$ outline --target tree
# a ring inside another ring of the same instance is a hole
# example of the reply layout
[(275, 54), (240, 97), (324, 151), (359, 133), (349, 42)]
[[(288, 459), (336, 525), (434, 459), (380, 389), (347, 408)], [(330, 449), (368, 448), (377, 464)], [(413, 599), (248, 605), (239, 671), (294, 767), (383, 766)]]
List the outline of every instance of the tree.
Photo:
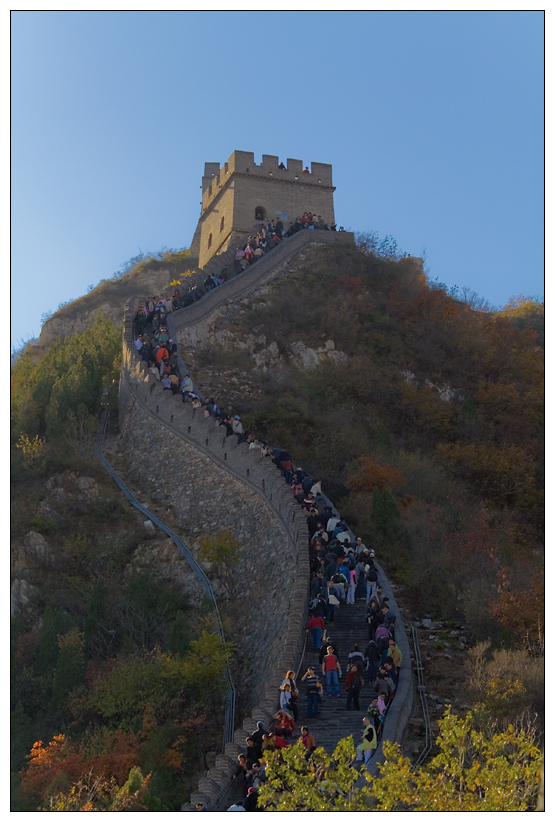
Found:
[(168, 639), (167, 648), (168, 652), (180, 657), (184, 657), (190, 649), (190, 627), (185, 613), (181, 610), (179, 610), (170, 628)]
[(78, 779), (80, 775), (80, 764), (81, 756), (65, 736), (61, 734), (54, 737), (52, 741), (45, 747), (41, 741), (35, 742), (28, 756), (29, 763), (26, 769), (20, 772), (22, 789), (25, 795), (37, 801), (44, 799), (48, 787), (55, 779), (59, 779), (58, 774), (63, 773), (70, 783)]
[(542, 763), (541, 752), (531, 737), (523, 731), (516, 732), (511, 724), (505, 732), (488, 732), (473, 729), (473, 717), (470, 712), (463, 718), (452, 715), (447, 708), (444, 718), (438, 722), (440, 730), (436, 743), (441, 751), (424, 767), (416, 771), (408, 758), (402, 756), (398, 744), (384, 743), (385, 762), (378, 765), (380, 778), (374, 778), (364, 771), (368, 785), (359, 788), (354, 786), (359, 774), (352, 766), (355, 752), (352, 736), (341, 740), (331, 757), (321, 748), (316, 749), (307, 762), (305, 750), (300, 742), (282, 751), (268, 752), (267, 783), (260, 790), (260, 805), (269, 811), (472, 811), (493, 812), (534, 810), (539, 792)]
[(129, 777), (124, 786), (120, 788), (115, 780), (100, 776), (95, 776), (91, 773), (87, 774), (82, 777), (66, 791), (52, 793), (48, 800), (47, 806), (38, 809), (59, 812), (91, 811), (126, 812), (143, 812), (155, 809), (149, 807), (147, 798), (150, 775), (145, 778), (138, 767), (133, 767), (129, 773)]
[(378, 811), (432, 811), (441, 812), (464, 811), (498, 812), (505, 811), (527, 811), (535, 809), (540, 783), (542, 759), (541, 751), (524, 731), (516, 732), (511, 724), (505, 732), (488, 735), (483, 730), (473, 730), (473, 718), (470, 712), (464, 718), (455, 716), (447, 709), (444, 718), (439, 721), (440, 733), (435, 742), (441, 751), (424, 768), (414, 771), (408, 758), (401, 756), (399, 745), (384, 742), (385, 763), (380, 766), (380, 778), (373, 781), (372, 790)]
[(371, 520), (373, 525), (383, 538), (393, 537), (398, 533), (400, 526), (400, 513), (394, 497), (388, 489), (375, 486), (372, 492), (372, 505)]
[(15, 364), (12, 379), (12, 420), (13, 434), (16, 439), (23, 433), (32, 441), (34, 435), (45, 435), (55, 437), (67, 433), (68, 418), (73, 437), (82, 434), (89, 434), (99, 410), (103, 389), (118, 377), (121, 340), (120, 331), (99, 311), (91, 328), (81, 334), (77, 333), (64, 338), (56, 337), (40, 362), (35, 363), (29, 346)]
[(513, 587), (510, 583), (510, 577), (508, 569), (503, 569), (499, 572), (498, 599), (491, 603), (489, 610), (498, 620), (502, 626), (510, 631), (518, 641), (531, 648), (543, 649), (544, 623), (545, 616), (544, 581), (544, 574), (542, 569), (535, 570), (534, 577), (527, 587)]
[(70, 692), (84, 683), (85, 665), (83, 636), (75, 626), (68, 634), (58, 636), (58, 641), (60, 649), (53, 680), (52, 689), (53, 704), (58, 709), (62, 709)]
[(286, 812), (297, 811), (307, 812), (314, 811), (369, 811), (370, 788), (366, 786), (355, 790), (354, 786), (359, 774), (351, 765), (355, 757), (355, 748), (352, 737), (341, 739), (331, 757), (322, 747), (316, 749), (307, 761), (306, 750), (299, 739), (295, 745), (279, 751), (268, 751), (266, 773), (269, 781), (259, 789), (259, 805), (268, 811)]
[(535, 465), (523, 449), (510, 445), (496, 446), (491, 444), (469, 445), (441, 443), (437, 446), (437, 453), (458, 469), (464, 479), (468, 479), (478, 493), (486, 496), (500, 507), (517, 505), (524, 508), (529, 508), (536, 512), (541, 502), (541, 493), (536, 490), (534, 478)]
[(231, 531), (225, 530), (215, 534), (202, 536), (198, 541), (200, 546), (199, 560), (211, 563), (211, 573), (222, 585), (231, 599), (235, 598), (238, 591), (236, 576), (236, 571), (240, 558), (241, 544)]
[(37, 658), (37, 670), (43, 672), (53, 669), (59, 653), (58, 637), (59, 629), (58, 624), (59, 620), (50, 605), (47, 605), (43, 614), (42, 619), (39, 637), (39, 644)]
[(402, 473), (396, 468), (386, 463), (380, 464), (369, 457), (365, 456), (359, 458), (360, 468), (358, 472), (346, 481), (346, 485), (348, 489), (356, 493), (371, 493), (375, 487), (382, 489), (386, 487), (392, 488), (399, 485), (404, 485), (405, 479)]

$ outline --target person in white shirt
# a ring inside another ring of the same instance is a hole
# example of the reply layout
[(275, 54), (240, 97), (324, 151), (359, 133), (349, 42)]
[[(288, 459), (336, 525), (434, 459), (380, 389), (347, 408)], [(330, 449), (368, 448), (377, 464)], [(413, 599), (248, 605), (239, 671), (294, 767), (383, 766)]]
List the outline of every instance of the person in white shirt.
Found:
[(356, 544), (355, 548), (356, 554), (360, 554), (364, 552), (366, 550), (366, 546), (363, 543), (361, 538), (357, 536), (356, 540)]

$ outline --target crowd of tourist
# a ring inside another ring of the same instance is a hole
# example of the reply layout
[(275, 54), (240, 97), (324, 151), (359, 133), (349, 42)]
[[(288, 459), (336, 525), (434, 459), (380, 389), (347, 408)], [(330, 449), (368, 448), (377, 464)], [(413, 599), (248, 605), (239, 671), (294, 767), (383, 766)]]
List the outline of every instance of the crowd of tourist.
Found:
[[(236, 780), (241, 783), (244, 800), (227, 809), (231, 811), (257, 811), (258, 788), (266, 781), (264, 751), (281, 749), (295, 743), (301, 695), (304, 691), (307, 718), (317, 718), (325, 698), (332, 700), (340, 698), (339, 682), (345, 672), (345, 710), (360, 711), (362, 694), (368, 703), (363, 709), (361, 741), (357, 748), (357, 760), (367, 767), (377, 747), (387, 710), (395, 696), (402, 664), (402, 654), (395, 640), (396, 616), (380, 585), (373, 550), (365, 545), (360, 537), (354, 538), (346, 523), (332, 508), (322, 491), (321, 481), (312, 479), (300, 466), (295, 466), (289, 453), (272, 447), (243, 428), (240, 415), (218, 406), (213, 398), (205, 399), (196, 391), (189, 373), (179, 374), (176, 346), (164, 324), (170, 301), (174, 311), (180, 298), (177, 291), (172, 297), (146, 298), (136, 316), (135, 348), (167, 390), (182, 396), (183, 402), (190, 402), (218, 426), (224, 426), (227, 436), (236, 436), (239, 443), (247, 442), (250, 449), (259, 449), (261, 459), (271, 459), (279, 469), (293, 496), (306, 515), (309, 537), (308, 547), (311, 576), (309, 595), (309, 618), (307, 632), (319, 657), (318, 668), (309, 666), (297, 685), (295, 671), (287, 671), (276, 698), (279, 708), (273, 718), (272, 728), (265, 729), (261, 721), (256, 730), (245, 742), (246, 752), (238, 757)], [(344, 673), (340, 660), (340, 650), (328, 634), (329, 626), (334, 624), (337, 608), (353, 606), (358, 601), (365, 602), (368, 633), (366, 648), (354, 644), (346, 659)], [(309, 759), (316, 746), (316, 740), (304, 724), (298, 733)], [(197, 806), (199, 812), (209, 809)]]
[[(284, 240), (305, 229), (310, 230), (329, 230), (334, 231), (338, 230), (335, 224), (329, 226), (320, 215), (310, 212), (306, 212), (301, 216), (296, 218), (285, 231), (284, 225), (281, 219), (266, 221), (262, 223), (257, 233), (249, 236), (245, 244), (237, 248), (235, 255), (235, 273), (240, 273), (258, 260)], [(339, 231), (344, 231), (344, 227), (340, 227)]]

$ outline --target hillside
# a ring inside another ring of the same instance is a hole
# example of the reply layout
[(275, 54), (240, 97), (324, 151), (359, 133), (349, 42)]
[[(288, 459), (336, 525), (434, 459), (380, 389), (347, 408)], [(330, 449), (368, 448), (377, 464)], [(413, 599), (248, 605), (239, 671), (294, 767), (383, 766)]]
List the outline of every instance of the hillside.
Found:
[[(106, 804), (119, 803), (117, 810), (177, 810), (206, 767), (206, 756), (220, 740), (223, 717), (222, 673), (228, 653), (213, 632), (213, 617), (204, 604), (202, 587), (170, 539), (148, 527), (91, 453), (102, 402), (109, 400), (113, 410), (108, 432), (117, 436), (117, 382), (121, 357), (121, 333), (100, 311), (89, 329), (57, 339), (40, 355), (31, 345), (18, 359), (12, 371), (11, 598), (11, 738), (12, 810), (67, 809), (48, 806), (50, 800), (79, 782), (79, 791), (99, 791)], [(156, 487), (133, 487), (136, 496), (193, 544), (194, 539), (161, 503)], [(126, 477), (116, 449), (109, 457)]]
[[(419, 260), (383, 258), (346, 245), (303, 253), (280, 277), (213, 313), (199, 334), (182, 328), (182, 354), (202, 392), (241, 417), (247, 431), (291, 452), (295, 463), (319, 479), (350, 524), (378, 554), (408, 615), (431, 617), (442, 630), (424, 643), (428, 657), (439, 648), (458, 647), (448, 666), (428, 667), (433, 689), (446, 701), (462, 678), (467, 645), (487, 639), (502, 659), (478, 644), (467, 694), (458, 694), (457, 706), (483, 696), (489, 717), (514, 717), (527, 707), (541, 714), (541, 668), (543, 657), (543, 397), (542, 306), (519, 299), (499, 313), (477, 311), (427, 283)], [(117, 385), (121, 353), (120, 321), (127, 298), (161, 292), (192, 263), (185, 253), (141, 264), (120, 280), (110, 280), (57, 312), (44, 326), (39, 347), (28, 347), (12, 369), (12, 734), (13, 810), (35, 810), (89, 772), (112, 774), (119, 785), (140, 787), (140, 806), (121, 810), (177, 810), (219, 739), (223, 705), (217, 683), (223, 657), (210, 646), (211, 620), (197, 582), (166, 540), (149, 532), (93, 458), (91, 449), (107, 385), (112, 408), (110, 459), (129, 482), (117, 439)], [(196, 537), (169, 507), (153, 482), (132, 490), (193, 545)], [(225, 603), (222, 618), (231, 621), (236, 603)], [(492, 681), (501, 697), (497, 704), (488, 689)]]
[[(324, 486), (366, 539), (378, 544), (390, 571), (413, 590), (421, 608), (440, 617), (466, 619), (475, 637), (511, 634), (514, 641), (535, 630), (540, 613), (532, 602), (543, 564), (542, 532), (543, 468), (543, 355), (534, 329), (514, 310), (493, 314), (475, 310), (428, 284), (415, 259), (385, 260), (356, 248), (315, 250), (277, 282), (252, 293), (233, 309), (221, 331), (222, 310), (205, 334), (205, 345), (182, 347), (183, 359), (190, 365), (203, 392), (242, 417), (243, 423), (256, 435), (291, 452), (304, 468), (322, 479)], [(534, 628), (506, 614), (505, 603), (516, 598), (527, 606), (522, 610)], [(536, 324), (542, 319), (539, 309), (533, 314)], [(389, 512), (381, 523), (379, 508)]]
[(63, 305), (43, 324), (38, 343), (39, 348), (48, 347), (56, 337), (63, 337), (75, 333), (80, 333), (91, 327), (99, 310), (119, 328), (126, 301), (132, 297), (143, 298), (147, 295), (157, 295), (169, 286), (169, 283), (197, 265), (198, 259), (187, 250), (176, 252), (165, 252), (153, 257), (145, 257), (124, 274), (103, 280), (88, 293)]

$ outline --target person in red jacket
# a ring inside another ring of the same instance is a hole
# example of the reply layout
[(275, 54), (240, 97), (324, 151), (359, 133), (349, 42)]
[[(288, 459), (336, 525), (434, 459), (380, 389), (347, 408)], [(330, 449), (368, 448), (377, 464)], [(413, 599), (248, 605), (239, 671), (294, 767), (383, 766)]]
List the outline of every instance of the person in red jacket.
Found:
[(326, 676), (328, 697), (334, 695), (339, 698), (339, 685), (338, 678), (342, 674), (340, 664), (332, 646), (327, 646), (327, 653), (322, 662), (322, 674)]
[(323, 617), (319, 615), (313, 615), (308, 623), (307, 634), (310, 630), (312, 637), (315, 650), (320, 650), (321, 646), (321, 640), (325, 627), (325, 623)]

